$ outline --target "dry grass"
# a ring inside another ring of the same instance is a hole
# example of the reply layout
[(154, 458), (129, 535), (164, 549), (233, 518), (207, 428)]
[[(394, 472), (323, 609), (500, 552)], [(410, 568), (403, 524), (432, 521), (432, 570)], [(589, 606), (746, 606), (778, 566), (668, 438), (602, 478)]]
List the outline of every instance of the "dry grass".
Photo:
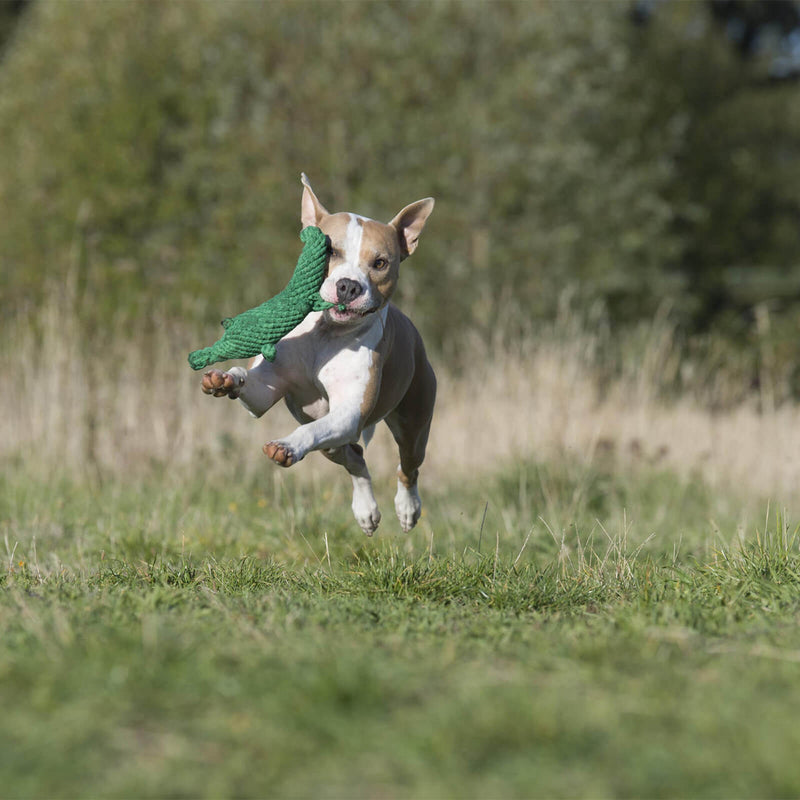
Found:
[[(675, 355), (669, 326), (656, 322), (638, 353), (612, 382), (599, 379), (600, 334), (573, 316), (563, 315), (559, 322), (526, 336), (512, 348), (503, 343), (469, 342), (470, 359), (436, 360), (440, 391), (426, 473), (429, 479), (451, 479), (492, 470), (522, 456), (549, 459), (567, 456), (582, 463), (611, 458), (628, 467), (655, 462), (686, 476), (699, 473), (714, 486), (732, 485), (740, 492), (791, 506), (800, 490), (800, 408), (789, 404), (763, 415), (752, 401), (715, 413), (689, 397), (667, 402), (659, 396), (660, 374)], [(186, 364), (186, 354), (216, 332), (195, 333), (156, 315), (147, 331), (123, 318), (87, 342), (86, 321), (77, 313), (69, 288), (40, 309), (3, 325), (8, 380), (0, 402), (0, 457), (45, 474), (57, 466), (74, 472), (93, 471), (119, 476), (148, 470), (155, 463), (176, 471), (193, 469), (199, 462), (219, 462), (247, 472), (269, 468), (261, 455), (259, 443), (292, 430), (293, 421), (282, 406), (257, 422), (231, 401), (209, 399), (198, 391), (199, 378)], [(387, 431), (381, 431), (371, 446), (370, 462), (375, 475), (392, 473), (397, 460)], [(310, 458), (293, 479), (306, 480), (337, 469), (320, 458)]]

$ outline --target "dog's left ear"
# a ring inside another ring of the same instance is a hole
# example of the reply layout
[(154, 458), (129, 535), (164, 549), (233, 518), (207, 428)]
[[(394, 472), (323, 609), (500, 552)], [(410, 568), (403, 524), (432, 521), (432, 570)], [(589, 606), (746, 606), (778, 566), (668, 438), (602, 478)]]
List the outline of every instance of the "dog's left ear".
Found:
[(401, 247), (403, 259), (411, 255), (416, 249), (419, 237), (434, 206), (434, 198), (425, 198), (407, 206), (395, 216), (389, 224), (396, 229)]

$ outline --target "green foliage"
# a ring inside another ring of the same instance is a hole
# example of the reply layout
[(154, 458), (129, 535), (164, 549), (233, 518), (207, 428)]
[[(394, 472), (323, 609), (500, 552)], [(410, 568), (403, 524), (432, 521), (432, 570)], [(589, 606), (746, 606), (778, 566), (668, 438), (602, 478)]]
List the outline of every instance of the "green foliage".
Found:
[(513, 305), (534, 316), (552, 315), (564, 287), (577, 286), (581, 300), (603, 299), (615, 323), (650, 317), (665, 299), (690, 334), (722, 321), (749, 346), (754, 304), (763, 303), (771, 312), (776, 365), (788, 365), (796, 354), (798, 172), (800, 132), (796, 86), (770, 88), (757, 84), (695, 4), (671, 4), (646, 31), (628, 24), (628, 3), (305, 3), (193, 3), (37, 3), (27, 15), (0, 69), (0, 149), (11, 156), (0, 163), (0, 288), (6, 306), (37, 296), (43, 281), (73, 279), (98, 291), (98, 314), (144, 309), (153, 296), (168, 297), (176, 311), (208, 322), (238, 311), (282, 287), (291, 268), (299, 210), (299, 172), (307, 170), (326, 205), (388, 219), (405, 203), (430, 194), (439, 200), (419, 252), (405, 269), (400, 292), (433, 343), (468, 326), (486, 330)]

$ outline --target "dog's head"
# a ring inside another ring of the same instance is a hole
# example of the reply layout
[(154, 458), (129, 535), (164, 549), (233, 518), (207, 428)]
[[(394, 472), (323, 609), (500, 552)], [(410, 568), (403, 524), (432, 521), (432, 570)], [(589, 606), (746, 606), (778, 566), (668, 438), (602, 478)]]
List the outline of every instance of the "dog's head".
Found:
[(387, 225), (349, 212), (331, 213), (318, 201), (304, 173), (301, 178), (304, 188), (301, 206), (301, 219), (303, 227), (313, 225), (318, 227), (328, 236), (331, 251), (327, 275), (319, 292), (323, 299), (336, 305), (323, 313), (329, 321), (339, 325), (358, 324), (366, 316), (384, 307), (394, 292), (398, 279), (400, 262), (413, 253), (417, 246), (419, 237), (434, 206), (433, 198), (426, 198), (406, 206)]

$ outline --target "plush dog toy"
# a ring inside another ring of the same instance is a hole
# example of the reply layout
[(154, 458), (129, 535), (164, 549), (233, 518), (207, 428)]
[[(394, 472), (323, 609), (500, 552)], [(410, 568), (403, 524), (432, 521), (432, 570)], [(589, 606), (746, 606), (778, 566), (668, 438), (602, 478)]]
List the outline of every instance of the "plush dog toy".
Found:
[(274, 361), (276, 353), (276, 343), (299, 324), (312, 311), (322, 311), (335, 305), (322, 299), (318, 292), (325, 277), (329, 253), (327, 238), (318, 227), (308, 226), (302, 230), (300, 237), (304, 245), (291, 280), (281, 292), (257, 307), (248, 310), (232, 318), (226, 318), (222, 322), (225, 331), (222, 337), (211, 346), (191, 352), (188, 358), (190, 366), (196, 371), (218, 361), (239, 358), (248, 358), (261, 353), (268, 361)]

